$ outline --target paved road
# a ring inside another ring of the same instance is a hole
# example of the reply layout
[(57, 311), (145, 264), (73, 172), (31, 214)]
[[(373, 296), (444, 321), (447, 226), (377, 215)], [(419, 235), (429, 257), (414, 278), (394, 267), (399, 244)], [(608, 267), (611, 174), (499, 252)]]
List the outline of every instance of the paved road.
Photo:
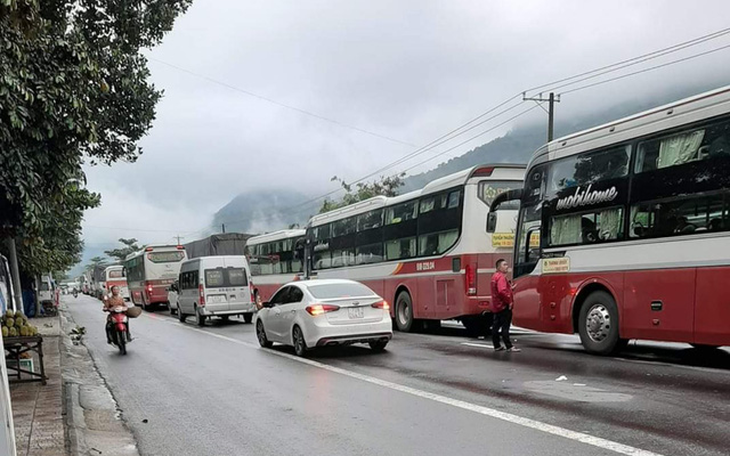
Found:
[(216, 322), (202, 329), (178, 322), (164, 312), (146, 314), (132, 322), (133, 341), (125, 358), (105, 343), (100, 302), (82, 295), (77, 300), (67, 300), (76, 323), (88, 328), (87, 344), (137, 438), (143, 455), (269, 455), (292, 454), (464, 455), (487, 454), (527, 455), (604, 454), (720, 455), (730, 453), (730, 352), (722, 351), (703, 356), (683, 345), (643, 343), (631, 346), (620, 358), (601, 358), (584, 354), (575, 337), (521, 332), (516, 337), (523, 353), (494, 353), (486, 342), (468, 338), (457, 327), (445, 327), (436, 334), (397, 334), (383, 355), (360, 347), (329, 349), (313, 354), (307, 362), (298, 361), (287, 348), (259, 349), (252, 326), (239, 321)]

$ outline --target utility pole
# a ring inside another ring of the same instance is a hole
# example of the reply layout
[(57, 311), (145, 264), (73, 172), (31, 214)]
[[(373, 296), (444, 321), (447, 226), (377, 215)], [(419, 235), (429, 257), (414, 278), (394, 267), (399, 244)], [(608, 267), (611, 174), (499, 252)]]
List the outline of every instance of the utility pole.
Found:
[(533, 101), (537, 103), (544, 111), (545, 109), (541, 103), (548, 102), (548, 110), (546, 110), (548, 117), (548, 142), (552, 141), (554, 137), (554, 113), (555, 103), (560, 101), (560, 95), (556, 95), (552, 92), (550, 92), (548, 98), (543, 98), (542, 93), (540, 93), (538, 97), (527, 98), (525, 93), (523, 91), (523, 101)]
[(225, 224), (222, 224), (222, 233), (224, 234), (226, 233), (225, 228)]
[(185, 238), (179, 235), (176, 236), (173, 236), (173, 238), (175, 238), (177, 240), (177, 244), (175, 245), (181, 245), (181, 244), (180, 240)]
[(13, 238), (7, 238), (7, 244), (10, 258), (9, 258), (12, 280), (12, 285), (14, 292), (15, 310), (24, 313), (22, 298), (22, 290), (20, 281), (18, 261), (15, 239)]

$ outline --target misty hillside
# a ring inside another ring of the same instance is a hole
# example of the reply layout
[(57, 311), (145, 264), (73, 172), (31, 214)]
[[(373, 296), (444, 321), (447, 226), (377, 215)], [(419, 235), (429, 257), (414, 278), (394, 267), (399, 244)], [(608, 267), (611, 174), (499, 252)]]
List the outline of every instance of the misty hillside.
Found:
[(234, 232), (258, 234), (287, 228), (291, 225), (297, 223), (303, 225), (306, 221), (309, 214), (297, 210), (297, 206), (311, 197), (298, 191), (285, 189), (271, 190), (266, 189), (243, 193), (237, 196), (217, 212), (214, 215), (212, 223), (213, 232), (220, 232), (223, 223), (227, 232)]

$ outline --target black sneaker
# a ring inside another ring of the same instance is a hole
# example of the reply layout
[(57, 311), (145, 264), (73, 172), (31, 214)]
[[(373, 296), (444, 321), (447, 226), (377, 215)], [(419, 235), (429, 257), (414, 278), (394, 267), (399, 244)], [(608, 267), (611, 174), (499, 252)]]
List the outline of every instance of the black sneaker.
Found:
[(494, 351), (502, 351), (506, 350), (506, 348), (502, 346), (499, 347), (494, 349)]

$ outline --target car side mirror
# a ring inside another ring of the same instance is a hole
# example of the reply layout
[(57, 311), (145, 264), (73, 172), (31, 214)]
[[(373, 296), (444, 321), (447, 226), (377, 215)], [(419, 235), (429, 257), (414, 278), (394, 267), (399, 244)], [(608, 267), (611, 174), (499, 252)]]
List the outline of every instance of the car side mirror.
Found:
[(487, 233), (493, 233), (496, 231), (497, 221), (497, 213), (493, 211), (488, 214), (487, 218), (486, 229)]
[(263, 308), (270, 308), (274, 307), (274, 304), (270, 302), (266, 301), (267, 302), (263, 302), (262, 305)]

